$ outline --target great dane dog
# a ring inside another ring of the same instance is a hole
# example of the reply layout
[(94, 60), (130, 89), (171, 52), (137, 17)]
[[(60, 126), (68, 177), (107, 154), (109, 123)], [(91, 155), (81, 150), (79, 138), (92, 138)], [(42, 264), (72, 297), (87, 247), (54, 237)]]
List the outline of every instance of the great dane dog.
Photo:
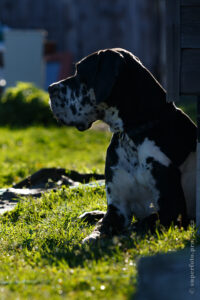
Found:
[(190, 219), (195, 219), (195, 187), (196, 179), (195, 174), (197, 134), (196, 127), (189, 117), (176, 107), (173, 102), (166, 102), (166, 92), (150, 72), (141, 62), (138, 58), (131, 53), (121, 48), (112, 48), (98, 51), (84, 58), (76, 64), (76, 70), (74, 76), (52, 84), (49, 88), (50, 100), (50, 105), (55, 117), (64, 124), (74, 126), (81, 131), (88, 129), (95, 120), (102, 120), (109, 125), (113, 134), (112, 139), (107, 151), (105, 171), (107, 203), (107, 211), (97, 225), (92, 233), (83, 241), (90, 241), (106, 235), (115, 235), (121, 233), (131, 222), (134, 215), (138, 221), (139, 225), (143, 224), (149, 228), (154, 228), (156, 222), (168, 227), (172, 222), (186, 227)]

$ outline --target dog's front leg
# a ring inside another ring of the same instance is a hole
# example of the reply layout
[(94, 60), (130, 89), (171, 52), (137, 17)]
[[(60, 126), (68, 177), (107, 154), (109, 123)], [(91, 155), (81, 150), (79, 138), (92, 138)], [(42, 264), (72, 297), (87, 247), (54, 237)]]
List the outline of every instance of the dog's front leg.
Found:
[(118, 235), (123, 232), (124, 229), (126, 224), (125, 218), (123, 214), (121, 213), (119, 209), (112, 204), (110, 204), (105, 215), (96, 225), (92, 233), (87, 237), (83, 240), (83, 243), (87, 242), (91, 242), (101, 238), (111, 237), (115, 235)]
[(107, 211), (103, 218), (97, 223), (92, 233), (82, 241), (85, 242), (92, 242), (100, 238), (108, 237), (109, 238), (113, 236), (121, 234), (130, 224), (132, 219), (132, 215), (130, 211), (126, 212), (124, 202), (123, 195), (124, 195), (123, 191), (120, 195), (120, 190), (122, 191), (127, 188), (126, 187), (118, 185), (117, 188), (114, 183), (109, 182), (106, 187), (107, 193), (107, 201), (108, 205), (107, 207)]
[(114, 134), (110, 145), (107, 151), (106, 164), (105, 170), (107, 202), (107, 211), (105, 215), (96, 225), (94, 230), (89, 236), (85, 238), (83, 242), (89, 241), (93, 241), (99, 238), (104, 237), (110, 237), (114, 235), (118, 235), (123, 232), (126, 227), (131, 223), (132, 218), (132, 214), (129, 208), (128, 201), (130, 197), (130, 187), (132, 183), (131, 180), (133, 179), (129, 175), (127, 171), (121, 168), (119, 164), (120, 156), (119, 158), (116, 152), (116, 148), (118, 147), (118, 135)]

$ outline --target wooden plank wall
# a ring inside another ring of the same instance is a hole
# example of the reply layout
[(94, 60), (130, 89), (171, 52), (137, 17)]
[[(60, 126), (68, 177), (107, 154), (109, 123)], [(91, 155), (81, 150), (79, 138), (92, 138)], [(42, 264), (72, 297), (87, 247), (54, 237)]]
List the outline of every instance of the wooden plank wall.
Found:
[(198, 0), (181, 0), (180, 2), (181, 6), (192, 6), (199, 5), (200, 3), (200, 1)]
[(131, 51), (142, 60), (146, 67), (150, 69), (160, 82), (165, 83), (165, 46), (163, 46), (165, 39), (165, 28), (164, 24), (165, 6), (165, 0), (153, 0), (153, 2), (148, 0), (48, 0), (0, 0), (0, 22), (13, 28), (22, 29), (44, 29), (48, 31), (48, 39), (55, 41), (58, 44), (57, 51), (68, 51), (73, 54), (74, 62), (94, 51), (104, 48), (115, 47), (121, 47)]
[(181, 94), (190, 94), (197, 95), (197, 118), (198, 132), (197, 155), (197, 171), (196, 186), (197, 184), (196, 193), (196, 224), (200, 233), (200, 0), (181, 0), (180, 14), (181, 30), (181, 55), (180, 86)]
[(197, 95), (197, 116), (198, 134), (197, 157), (197, 177), (196, 181), (197, 185), (196, 194), (196, 222), (197, 226), (200, 226), (200, 0), (166, 0), (167, 38), (167, 101), (178, 101), (181, 94), (182, 95)]
[(167, 62), (171, 62), (167, 64), (167, 92), (168, 90), (167, 100), (177, 102), (181, 94), (194, 95), (200, 94), (200, 85), (199, 81), (200, 75), (200, 0), (181, 0), (181, 7), (179, 0), (167, 1), (166, 17), (167, 23)]
[(197, 153), (197, 173), (196, 186), (197, 184), (196, 193), (196, 226), (197, 224), (199, 235), (200, 233), (200, 96), (198, 96), (197, 103), (197, 116), (198, 132), (198, 136)]
[(20, 0), (14, 1), (0, 0), (0, 21), (5, 24), (12, 28), (23, 29), (44, 29), (48, 30), (50, 39), (59, 41), (58, 46), (60, 50), (64, 45), (64, 39), (63, 37), (66, 31), (66, 27), (70, 25), (67, 18), (65, 18), (67, 11), (66, 6), (64, 1), (46, 0), (39, 1), (37, 0), (33, 1), (29, 0)]
[(173, 101), (175, 102), (179, 101), (180, 91), (179, 87), (180, 77), (179, 79), (180, 71), (180, 33), (180, 4), (179, 0), (174, 0), (172, 1), (167, 1), (166, 10), (166, 45), (167, 67), (167, 101)]
[(183, 49), (181, 52), (181, 68), (180, 77), (181, 94), (188, 95), (199, 95), (200, 93), (200, 49)]
[(200, 76), (200, 0), (182, 0), (182, 5), (180, 8), (180, 19), (181, 25), (180, 32), (181, 36), (180, 40), (181, 54), (181, 61), (180, 59), (181, 66), (180, 75), (181, 73), (180, 84), (180, 88), (181, 94), (189, 94), (200, 95), (200, 82), (199, 84)]
[(181, 47), (184, 48), (200, 48), (200, 35), (199, 37), (200, 29), (200, 4), (197, 6), (185, 6), (181, 7)]

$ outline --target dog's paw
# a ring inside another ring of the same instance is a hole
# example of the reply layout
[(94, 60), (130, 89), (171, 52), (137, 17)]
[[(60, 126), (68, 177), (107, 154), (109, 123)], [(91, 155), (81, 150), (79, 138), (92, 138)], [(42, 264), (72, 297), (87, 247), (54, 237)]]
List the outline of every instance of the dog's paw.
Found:
[(98, 231), (95, 231), (93, 232), (88, 236), (84, 239), (83, 238), (82, 244), (93, 244), (98, 240), (100, 239), (101, 235), (102, 234)]
[(85, 222), (87, 222), (91, 224), (95, 223), (104, 217), (105, 213), (106, 212), (95, 210), (94, 211), (88, 212), (86, 212), (79, 216), (78, 218)]

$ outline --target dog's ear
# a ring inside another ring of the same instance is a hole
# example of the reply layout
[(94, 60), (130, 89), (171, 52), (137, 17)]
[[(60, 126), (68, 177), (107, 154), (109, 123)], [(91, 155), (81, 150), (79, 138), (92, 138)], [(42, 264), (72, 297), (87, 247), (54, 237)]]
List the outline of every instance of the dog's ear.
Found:
[(109, 96), (115, 84), (116, 79), (120, 72), (124, 61), (123, 55), (111, 49), (103, 50), (90, 55), (81, 61), (77, 65), (77, 73), (80, 74), (81, 79), (85, 82), (89, 89), (93, 87), (97, 103), (104, 102)]
[(124, 59), (122, 55), (112, 50), (106, 50), (100, 52), (98, 61), (97, 70), (94, 82), (94, 90), (96, 98), (96, 102), (98, 103), (106, 101), (106, 100), (109, 96), (115, 84), (116, 80), (120, 73), (124, 62)]
[(138, 72), (137, 71), (138, 74), (136, 82), (137, 88), (137, 93), (139, 102), (138, 107), (138, 115), (142, 115), (144, 119), (145, 114), (148, 118), (154, 119), (152, 118), (158, 118), (160, 113), (165, 109), (166, 105), (166, 93), (162, 86), (159, 83), (148, 69), (143, 66), (142, 66)]
[[(138, 58), (131, 53), (123, 49), (117, 49), (123, 56), (126, 63), (126, 71), (124, 75), (126, 78), (126, 88), (123, 89), (128, 92), (129, 95), (133, 95), (130, 99), (130, 103), (133, 103), (133, 96), (134, 94), (134, 108), (135, 114), (134, 119), (137, 123), (137, 119), (143, 118), (143, 120), (147, 119), (151, 119), (158, 118), (160, 112), (166, 109), (166, 93), (164, 89), (154, 77), (151, 73), (142, 63)], [(133, 114), (133, 111), (130, 112)], [(131, 92), (130, 87), (132, 90)], [(128, 96), (127, 94), (127, 100)]]

